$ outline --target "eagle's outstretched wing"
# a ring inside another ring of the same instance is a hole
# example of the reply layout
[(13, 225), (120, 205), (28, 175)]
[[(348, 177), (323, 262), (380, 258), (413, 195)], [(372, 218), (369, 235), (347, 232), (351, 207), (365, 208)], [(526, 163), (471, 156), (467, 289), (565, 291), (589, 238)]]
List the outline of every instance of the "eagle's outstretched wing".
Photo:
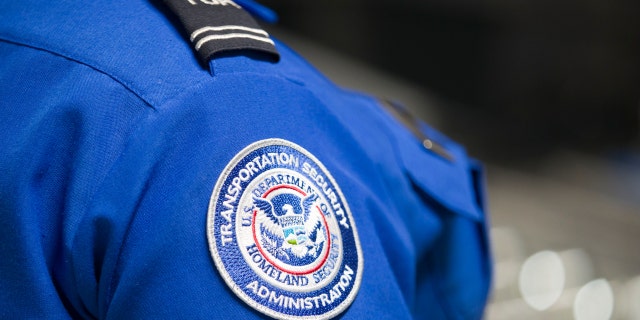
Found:
[(252, 199), (254, 200), (254, 204), (258, 209), (262, 210), (265, 214), (273, 223), (278, 224), (278, 221), (273, 212), (273, 206), (270, 201), (255, 197)]
[(318, 233), (319, 231), (322, 232), (321, 229), (322, 225), (320, 221), (318, 220), (311, 230), (312, 231), (308, 233), (309, 239), (315, 244), (318, 237)]
[(304, 217), (304, 221), (307, 222), (308, 219), (312, 208), (318, 196), (314, 193), (311, 194), (302, 199), (302, 204)]

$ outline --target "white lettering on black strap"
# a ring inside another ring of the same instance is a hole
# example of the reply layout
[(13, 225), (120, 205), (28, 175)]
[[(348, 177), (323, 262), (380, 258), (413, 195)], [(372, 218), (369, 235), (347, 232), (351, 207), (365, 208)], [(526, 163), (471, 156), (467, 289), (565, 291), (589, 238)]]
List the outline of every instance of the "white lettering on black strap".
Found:
[(211, 5), (223, 5), (221, 6), (229, 5), (233, 6), (239, 9), (242, 8), (234, 2), (230, 0), (198, 0), (200, 1), (192, 0), (188, 0), (189, 3), (193, 5), (198, 5), (196, 4), (201, 3)]
[(190, 36), (191, 41), (201, 61), (206, 64), (216, 53), (235, 50), (254, 50), (266, 53), (277, 61), (279, 56), (274, 43), (267, 32), (263, 30), (251, 16), (232, 0), (164, 0), (169, 8), (175, 13)]

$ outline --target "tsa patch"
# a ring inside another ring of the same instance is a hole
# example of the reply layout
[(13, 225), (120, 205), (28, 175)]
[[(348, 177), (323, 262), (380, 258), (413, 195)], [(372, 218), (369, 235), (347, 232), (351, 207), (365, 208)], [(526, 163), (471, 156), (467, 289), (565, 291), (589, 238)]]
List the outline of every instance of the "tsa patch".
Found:
[(355, 298), (360, 285), (363, 269), (363, 259), (355, 224), (347, 203), (338, 185), (323, 164), (305, 149), (291, 142), (280, 139), (268, 139), (253, 143), (238, 153), (230, 162), (220, 176), (213, 191), (208, 211), (207, 232), (211, 255), (219, 272), (233, 292), (250, 306), (271, 317), (286, 319), (313, 319), (333, 317), (345, 310)]

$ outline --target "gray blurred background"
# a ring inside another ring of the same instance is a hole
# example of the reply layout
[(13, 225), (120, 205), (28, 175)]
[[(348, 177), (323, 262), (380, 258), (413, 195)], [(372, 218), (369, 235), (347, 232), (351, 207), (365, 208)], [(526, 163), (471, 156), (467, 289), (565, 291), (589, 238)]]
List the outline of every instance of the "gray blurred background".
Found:
[(284, 40), (330, 78), (343, 86), (399, 100), (426, 122), (466, 146), (471, 155), (483, 161), (486, 166), (495, 270), (491, 300), (485, 319), (640, 319), (640, 0), (546, 0), (476, 1), (466, 0), (380, 1), (344, 0), (340, 1), (262, 0), (264, 4), (279, 13), (279, 24), (266, 27), (271, 33)]

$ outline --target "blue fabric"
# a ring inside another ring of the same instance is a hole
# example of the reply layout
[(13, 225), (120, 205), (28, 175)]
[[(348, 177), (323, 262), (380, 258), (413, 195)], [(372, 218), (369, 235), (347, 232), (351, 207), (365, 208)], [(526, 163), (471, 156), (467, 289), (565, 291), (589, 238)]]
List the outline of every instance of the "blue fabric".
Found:
[(78, 2), (24, 0), (0, 2), (0, 300), (0, 318), (95, 318), (128, 319), (182, 318), (195, 319), (254, 318), (263, 317), (235, 296), (223, 281), (212, 262), (206, 239), (207, 208), (213, 187), (223, 168), (242, 148), (260, 139), (279, 138), (297, 143), (316, 156), (333, 175), (350, 205), (357, 226), (365, 262), (361, 288), (353, 304), (341, 316), (346, 319), (481, 319), (488, 293), (491, 273), (480, 166), (465, 154), (464, 148), (425, 125), (423, 129), (446, 147), (456, 160), (451, 163), (428, 151), (371, 97), (336, 87), (285, 45), (275, 41), (282, 58), (277, 64), (261, 58), (260, 53), (242, 52), (218, 57), (207, 66), (199, 64), (187, 40), (161, 4), (139, 0)]

